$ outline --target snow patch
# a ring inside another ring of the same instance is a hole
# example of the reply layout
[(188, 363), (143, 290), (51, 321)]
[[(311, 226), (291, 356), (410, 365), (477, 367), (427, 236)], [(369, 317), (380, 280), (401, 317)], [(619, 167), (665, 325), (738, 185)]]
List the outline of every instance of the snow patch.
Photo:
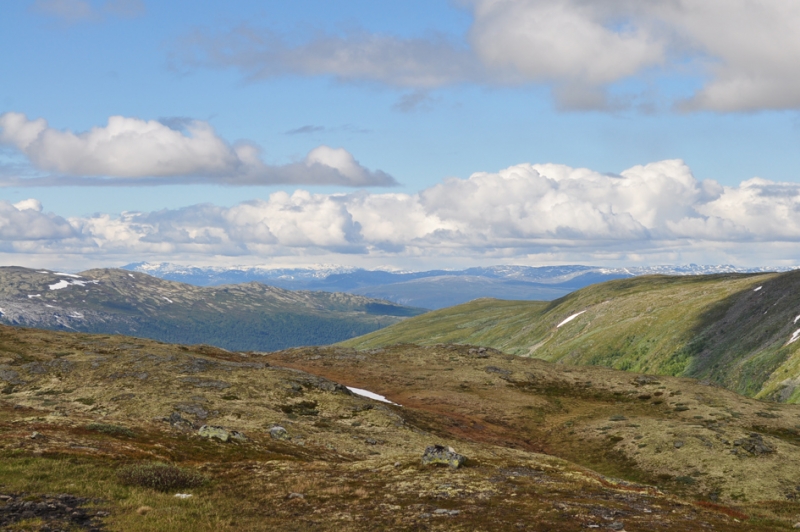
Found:
[(129, 272), (128, 276), (132, 278), (136, 278), (131, 274)]
[(787, 345), (792, 343), (799, 339), (800, 337), (800, 329), (799, 329), (795, 331), (794, 331)]
[(795, 325), (800, 319), (800, 315), (796, 316), (793, 322)]
[(582, 314), (586, 312), (585, 310), (580, 312), (579, 312), (568, 317), (561, 322), (555, 327), (558, 328), (573, 320)]
[(53, 306), (48, 304), (45, 304), (45, 307), (50, 308), (57, 308)]
[(76, 281), (62, 280), (54, 284), (48, 286), (50, 290), (59, 290), (74, 285), (81, 286), (85, 286), (89, 284), (98, 284), (99, 282), (98, 280), (82, 281), (74, 280)]
[(40, 298), (41, 296), (41, 294), (32, 294), (27, 296), (29, 299), (34, 298)]
[(173, 301), (165, 296), (162, 296), (162, 300), (163, 299), (170, 303), (173, 303)]
[(362, 389), (347, 386), (348, 390), (357, 395), (365, 397), (382, 402), (399, 406), (402, 406), (389, 400), (385, 397), (381, 395)]
[(51, 272), (45, 271), (38, 271), (35, 273), (44, 274), (48, 274)]
[(81, 276), (73, 274), (56, 272), (55, 275), (64, 276), (65, 276), (78, 279), (82, 277)]
[(756, 292), (760, 291), (763, 287), (764, 286), (760, 286), (756, 288), (752, 291)]

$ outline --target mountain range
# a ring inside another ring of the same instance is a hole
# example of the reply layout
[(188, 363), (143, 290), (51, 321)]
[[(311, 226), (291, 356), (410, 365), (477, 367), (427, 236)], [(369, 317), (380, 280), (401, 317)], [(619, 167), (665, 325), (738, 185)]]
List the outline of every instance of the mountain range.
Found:
[(704, 275), (718, 273), (751, 273), (779, 270), (762, 268), (739, 268), (729, 265), (707, 266), (663, 266), (620, 268), (605, 268), (577, 265), (535, 267), (508, 265), (469, 268), (461, 270), (389, 271), (323, 265), (315, 268), (221, 267), (184, 266), (168, 263), (154, 264), (142, 262), (125, 265), (124, 269), (141, 272), (165, 279), (203, 286), (241, 283), (255, 281), (290, 290), (319, 290), (350, 293), (392, 301), (399, 304), (430, 309), (438, 309), (463, 303), (482, 297), (524, 300), (554, 300), (580, 288), (605, 281), (644, 275)]
[(17, 267), (0, 267), (0, 323), (52, 329), (113, 334), (125, 334), (171, 342), (212, 344), (226, 349), (267, 351), (300, 345), (328, 344), (366, 333), (425, 311), (357, 295), (316, 291), (292, 291), (252, 282), (229, 286), (202, 287), (165, 280), (137, 272), (115, 269), (96, 269), (74, 274)]

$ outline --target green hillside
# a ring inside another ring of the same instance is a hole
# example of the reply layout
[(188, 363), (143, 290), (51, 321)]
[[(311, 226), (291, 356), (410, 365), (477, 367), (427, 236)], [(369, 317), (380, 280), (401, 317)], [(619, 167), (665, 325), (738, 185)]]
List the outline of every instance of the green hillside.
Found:
[(703, 379), (747, 395), (785, 402), (800, 402), (800, 342), (790, 341), (800, 325), (795, 323), (800, 311), (800, 270), (779, 274), (688, 276), (684, 277), (650, 276), (607, 282), (583, 289), (551, 302), (506, 301), (483, 299), (426, 314), (341, 344), (361, 349), (402, 343), (431, 344), (452, 342), (488, 346), (513, 354), (572, 364), (598, 365), (637, 372), (686, 376)]
[(380, 300), (342, 293), (285, 290), (255, 282), (212, 287), (199, 287), (117, 269), (93, 269), (74, 275), (16, 267), (0, 267), (0, 323), (49, 329), (111, 334), (124, 334), (163, 341), (191, 344), (205, 343), (233, 350), (270, 351), (294, 346), (329, 344), (373, 331), (425, 311)]

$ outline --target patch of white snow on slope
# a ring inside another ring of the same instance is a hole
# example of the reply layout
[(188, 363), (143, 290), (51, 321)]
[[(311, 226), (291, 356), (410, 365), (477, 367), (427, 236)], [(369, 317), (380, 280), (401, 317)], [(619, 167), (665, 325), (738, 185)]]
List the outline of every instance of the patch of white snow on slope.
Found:
[(800, 315), (796, 316), (793, 322), (795, 325), (800, 319)]
[(164, 296), (162, 296), (163, 299), (170, 303), (172, 303), (174, 302), (170, 299)]
[(558, 328), (573, 320), (577, 317), (586, 312), (585, 310), (580, 312), (579, 312), (568, 317), (561, 322), (555, 327)]
[(760, 291), (763, 287), (764, 286), (760, 286), (756, 288), (753, 291), (755, 292)]
[(362, 389), (347, 386), (348, 390), (357, 395), (365, 397), (382, 402), (399, 406), (402, 406), (389, 400), (385, 397), (381, 395)]
[(55, 275), (71, 277), (72, 278), (77, 278), (77, 279), (81, 278), (81, 276), (73, 274), (57, 272), (56, 271)]
[(32, 294), (27, 296), (29, 299), (34, 298), (41, 297), (41, 294)]
[(792, 343), (799, 339), (800, 337), (800, 329), (797, 329), (792, 335), (792, 336), (787, 344), (787, 345)]
[(50, 290), (59, 290), (67, 287), (73, 285), (81, 286), (85, 286), (88, 284), (97, 284), (100, 282), (96, 280), (86, 281), (77, 281), (79, 280), (72, 281), (66, 280), (62, 280), (54, 284), (48, 286)]

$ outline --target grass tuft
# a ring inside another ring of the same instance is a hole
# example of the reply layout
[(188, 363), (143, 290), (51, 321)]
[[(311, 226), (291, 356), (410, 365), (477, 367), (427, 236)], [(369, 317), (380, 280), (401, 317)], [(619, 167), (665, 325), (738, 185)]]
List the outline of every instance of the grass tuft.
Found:
[(176, 489), (195, 488), (205, 483), (207, 479), (202, 475), (192, 470), (178, 467), (170, 464), (155, 463), (128, 465), (119, 470), (117, 475), (120, 482), (125, 485), (144, 487), (164, 492)]

